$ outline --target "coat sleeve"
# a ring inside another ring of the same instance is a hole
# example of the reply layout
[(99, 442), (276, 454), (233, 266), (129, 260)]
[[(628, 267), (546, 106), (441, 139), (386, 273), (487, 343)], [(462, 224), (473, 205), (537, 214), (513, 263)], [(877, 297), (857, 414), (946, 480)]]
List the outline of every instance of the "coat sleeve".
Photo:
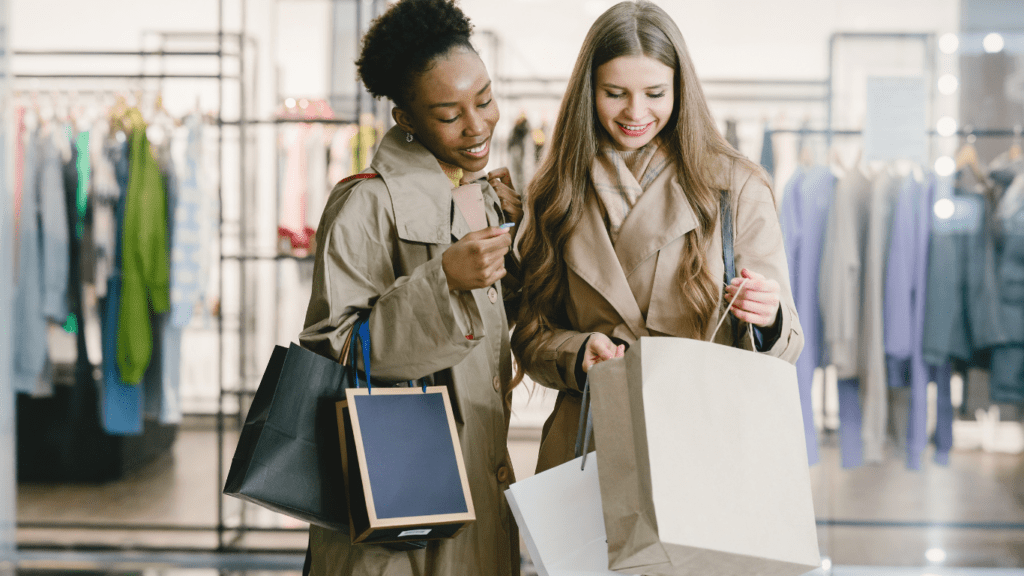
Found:
[[(558, 328), (542, 332), (536, 337), (540, 343), (531, 358), (516, 359), (523, 365), (524, 370), (533, 381), (543, 386), (561, 391), (581, 392), (586, 382), (577, 379), (576, 365), (580, 350), (592, 333)], [(527, 305), (525, 300), (520, 304), (521, 308)]]
[(779, 338), (771, 348), (763, 353), (794, 363), (803, 349), (804, 339), (792, 293), (786, 250), (780, 223), (773, 196), (767, 185), (756, 175), (751, 173), (739, 190), (736, 201), (735, 254), (737, 269), (747, 268), (779, 282), (782, 322)]
[[(416, 379), (456, 365), (478, 345), (482, 337), (467, 338), (456, 320), (453, 302), (441, 264), (440, 254), (401, 275), (397, 252), (402, 242), (397, 235), (394, 213), (384, 184), (380, 181), (364, 181), (344, 191), (336, 190), (329, 200), (317, 234), (317, 252), (314, 268), (312, 292), (300, 341), (304, 347), (331, 358), (340, 359), (352, 326), (360, 313), (370, 310), (371, 369), (374, 378), (393, 381)], [(474, 299), (465, 298), (472, 310), (465, 311), (482, 327), (481, 316)]]

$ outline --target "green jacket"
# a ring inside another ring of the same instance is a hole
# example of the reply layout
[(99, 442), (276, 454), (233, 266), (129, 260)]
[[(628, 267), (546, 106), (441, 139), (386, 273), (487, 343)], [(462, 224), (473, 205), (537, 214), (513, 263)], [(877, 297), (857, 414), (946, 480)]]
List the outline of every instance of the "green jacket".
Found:
[(169, 254), (166, 193), (159, 166), (151, 151), (143, 126), (136, 129), (131, 136), (129, 180), (124, 215), (122, 265), (122, 295), (117, 340), (117, 359), (123, 382), (136, 384), (140, 382), (150, 361), (153, 343), (150, 319), (151, 312), (160, 313), (169, 311)]

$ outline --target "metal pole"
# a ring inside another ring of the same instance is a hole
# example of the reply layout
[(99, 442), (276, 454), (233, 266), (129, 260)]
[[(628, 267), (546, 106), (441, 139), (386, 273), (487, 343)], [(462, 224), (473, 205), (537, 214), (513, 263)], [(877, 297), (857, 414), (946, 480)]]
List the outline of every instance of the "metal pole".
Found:
[[(11, 573), (11, 567), (4, 568), (4, 558), (13, 556), (16, 548), (16, 489), (15, 396), (12, 379), (14, 330), (10, 328), (12, 324), (14, 276), (8, 273), (0, 283), (0, 574)], [(0, 61), (0, 117), (3, 129), (0, 133), (0, 164), (8, 169), (12, 163), (8, 149), (7, 135), (12, 134), (9, 112), (9, 51), (7, 47), (9, 7), (7, 0), (0, 0), (0, 35), (2, 39)], [(0, 223), (0, 270), (14, 270), (14, 221), (13, 208), (15, 195), (11, 175), (14, 171), (5, 169), (0, 180), (0, 194), (3, 198)]]
[[(218, 161), (218, 221), (219, 255), (221, 259), (220, 272), (218, 276), (218, 345), (220, 349), (218, 357), (217, 368), (219, 391), (217, 399), (217, 493), (217, 550), (221, 552), (224, 548), (225, 522), (223, 497), (220, 484), (224, 476), (224, 410), (223, 406), (224, 388), (223, 359), (225, 355), (224, 334), (224, 269), (223, 262), (224, 240), (223, 147), (223, 124), (219, 123), (217, 155)], [(224, 105), (224, 0), (218, 0), (217, 32), (218, 52), (218, 123), (223, 121)]]

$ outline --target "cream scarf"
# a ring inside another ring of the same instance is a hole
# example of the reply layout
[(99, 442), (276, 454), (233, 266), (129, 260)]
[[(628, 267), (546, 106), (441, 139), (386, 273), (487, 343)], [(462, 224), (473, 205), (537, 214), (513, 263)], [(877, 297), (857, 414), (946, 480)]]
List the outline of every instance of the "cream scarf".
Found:
[(654, 139), (647, 145), (634, 151), (618, 151), (607, 137), (601, 139), (598, 152), (591, 167), (591, 181), (602, 206), (612, 243), (615, 244), (620, 229), (626, 217), (647, 188), (661, 173), (669, 163), (669, 155), (658, 139)]

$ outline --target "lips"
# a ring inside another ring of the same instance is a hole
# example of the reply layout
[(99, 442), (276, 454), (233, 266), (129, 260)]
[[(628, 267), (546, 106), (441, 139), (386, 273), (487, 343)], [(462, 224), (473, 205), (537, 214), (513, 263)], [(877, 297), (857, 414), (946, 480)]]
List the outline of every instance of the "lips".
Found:
[(648, 124), (632, 125), (628, 125), (617, 122), (616, 123), (624, 134), (631, 137), (638, 137), (643, 135), (653, 126), (654, 122), (646, 123)]
[(461, 150), (462, 153), (473, 158), (477, 158), (478, 159), (487, 157), (489, 150), (489, 140), (487, 140), (482, 143), (474, 147)]

